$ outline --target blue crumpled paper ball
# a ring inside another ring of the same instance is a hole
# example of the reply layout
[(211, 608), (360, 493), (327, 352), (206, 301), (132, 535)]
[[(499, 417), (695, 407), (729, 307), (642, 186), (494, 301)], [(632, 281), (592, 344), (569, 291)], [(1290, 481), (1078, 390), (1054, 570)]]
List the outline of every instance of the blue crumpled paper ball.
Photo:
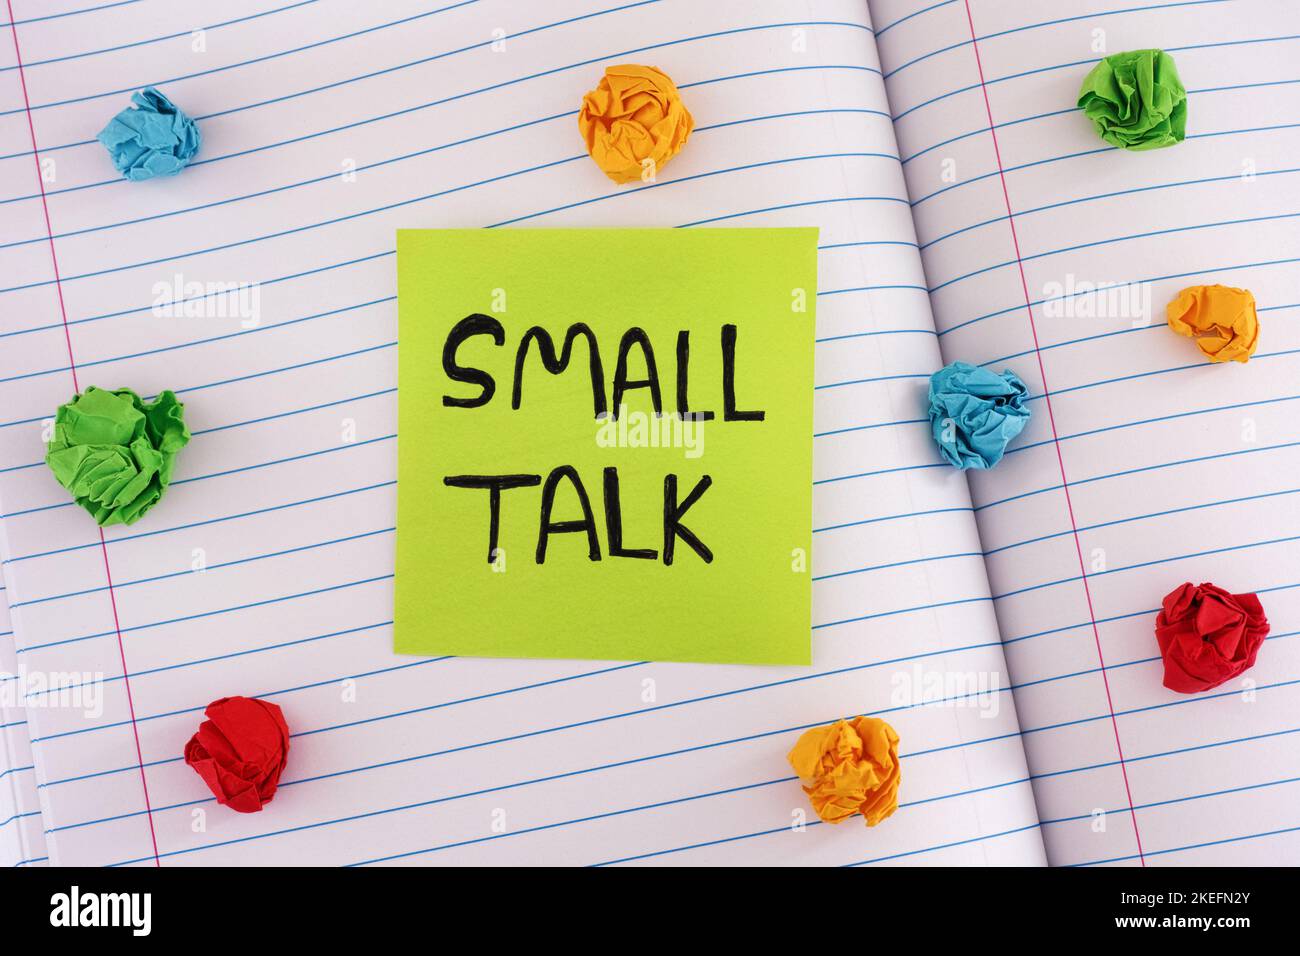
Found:
[(951, 464), (963, 470), (968, 468), (989, 469), (1000, 461), (1009, 442), (1018, 435), (1029, 421), (1030, 412), (1024, 402), (1028, 387), (1011, 370), (999, 374), (961, 362), (954, 362), (934, 373), (930, 379), (928, 412), (934, 438), (944, 458)]
[(198, 151), (201, 139), (197, 125), (162, 93), (151, 87), (132, 94), (133, 107), (119, 112), (98, 135), (98, 139), (108, 150), (118, 171), (128, 180), (140, 181), (159, 176), (170, 176), (179, 173)]

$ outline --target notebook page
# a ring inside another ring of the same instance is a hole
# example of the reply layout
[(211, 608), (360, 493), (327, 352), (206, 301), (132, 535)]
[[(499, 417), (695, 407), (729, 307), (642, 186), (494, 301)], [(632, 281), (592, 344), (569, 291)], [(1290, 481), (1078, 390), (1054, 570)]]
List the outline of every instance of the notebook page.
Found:
[(6, 604), (0, 600), (0, 867), (44, 865), (46, 858), (42, 821), (25, 711), (19, 695), (18, 666)]
[[(8, 607), (8, 591), (0, 577), (0, 867), (45, 865), (44, 827), (41, 815), (24, 698), (26, 687), (19, 679), (20, 669)], [(12, 44), (0, 43), (0, 70), (5, 71), (0, 86), (7, 99), (18, 81), (11, 69), (14, 63)], [(9, 319), (7, 305), (0, 307), (0, 326), (7, 330)], [(3, 529), (0, 524), (0, 561), (7, 557)], [(24, 215), (26, 228), (35, 228), (39, 221)], [(7, 349), (0, 369), (9, 369)], [(12, 208), (6, 204), (4, 218), (7, 224)], [(6, 133), (3, 143), (8, 147), (10, 140)], [(0, 460), (0, 470), (9, 463)], [(4, 30), (9, 30), (7, 15)]]
[[(1051, 862), (1168, 865), (1300, 862), (1300, 749), (1300, 645), (1296, 641), (1300, 577), (1300, 499), (1294, 478), (1300, 435), (1295, 422), (1300, 192), (1295, 159), (1300, 141), (1300, 17), (1295, 4), (1270, 0), (1145, 4), (1092, 0), (1063, 8), (1025, 2), (871, 2), (944, 358), (1014, 369), (1030, 386), (1034, 419), (996, 472), (971, 475), (971, 486)], [(1273, 627), (1254, 670), (1208, 694), (1186, 696), (1164, 689), (1153, 624), (1162, 596), (1188, 579), (1260, 595)], [(1099, 55), (1155, 45), (1174, 55), (1189, 96), (1187, 140), (1173, 148), (1134, 154), (1107, 148), (1073, 107), (1080, 83)], [(1184, 287), (1205, 282), (1253, 289), (1264, 330), (1250, 365), (1214, 366), (1164, 325), (1164, 306)]]
[[(46, 197), (62, 281), (54, 284), (22, 102), (11, 90), (2, 110), (9, 198), (3, 247), (6, 370), (0, 487), (11, 554), (7, 567), (20, 654), (30, 666), (103, 674), (106, 714), (96, 722), (54, 709), (30, 712), (53, 862), (90, 864), (403, 863), (1037, 863), (1044, 857), (966, 484), (940, 467), (917, 418), (925, 377), (940, 361), (864, 3), (596, 3), (349, 4), (323, 1), (280, 10), (237, 2), (222, 15), (244, 21), (207, 30), (203, 55), (190, 51), (198, 4), (144, 3), (17, 27), (38, 149), (58, 165)], [(394, 232), (397, 227), (690, 225), (819, 225), (821, 246), (815, 425), (813, 669), (395, 657), (390, 651), (396, 347)], [(178, 390), (195, 434), (165, 500), (138, 525), (98, 534), (41, 467), (41, 421), (73, 392), (69, 340), (80, 382)], [(615, 190), (582, 152), (572, 111), (608, 62), (654, 62), (679, 82), (698, 123), (689, 146), (654, 186)], [(802, 728), (863, 711), (886, 715), (904, 738), (904, 807), (886, 827), (796, 825), (809, 811), (784, 758)], [(209, 700), (238, 692), (279, 702), (294, 732), (289, 766), (273, 805), (257, 816), (226, 813), (178, 758)], [(204, 154), (180, 178), (141, 185), (115, 183), (90, 135), (125, 98), (102, 93), (193, 74), (161, 85), (203, 124)], [(160, 318), (151, 314), (152, 286), (183, 282), (258, 282), (259, 325), (242, 329), (239, 317)], [(119, 52), (92, 52), (180, 31), (186, 35)]]

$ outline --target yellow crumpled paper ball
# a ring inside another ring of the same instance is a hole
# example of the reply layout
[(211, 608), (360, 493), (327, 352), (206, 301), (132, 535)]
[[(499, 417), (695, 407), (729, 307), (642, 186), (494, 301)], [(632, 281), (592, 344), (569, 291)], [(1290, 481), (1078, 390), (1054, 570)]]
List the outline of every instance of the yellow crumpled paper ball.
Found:
[(579, 129), (592, 158), (611, 180), (621, 184), (639, 180), (652, 181), (657, 170), (680, 151), (693, 129), (693, 118), (682, 102), (678, 89), (667, 75), (652, 66), (626, 64), (607, 68), (598, 86), (585, 95), (579, 115)]
[(1255, 299), (1249, 290), (1217, 285), (1186, 287), (1167, 307), (1167, 323), (1174, 332), (1192, 338), (1211, 362), (1247, 361), (1256, 349), (1259, 331)]
[(863, 716), (808, 730), (802, 735), (788, 755), (789, 762), (798, 776), (808, 785), (802, 786), (819, 818), (834, 825), (860, 812), (868, 826), (874, 826), (897, 810), (897, 794), (901, 773), (897, 750), (900, 737), (888, 723), (878, 718)]

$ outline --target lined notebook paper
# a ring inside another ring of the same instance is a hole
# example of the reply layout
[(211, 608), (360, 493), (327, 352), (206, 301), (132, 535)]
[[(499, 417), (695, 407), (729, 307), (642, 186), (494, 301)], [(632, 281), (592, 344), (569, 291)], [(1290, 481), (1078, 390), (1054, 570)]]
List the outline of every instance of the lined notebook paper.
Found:
[[(1023, 2), (920, 3), (870, 0), (943, 356), (1017, 371), (1030, 385), (1034, 419), (997, 472), (972, 475), (970, 483), (1049, 856), (1053, 864), (1273, 864), (1300, 859), (1300, 646), (1295, 641), (1300, 575), (1300, 489), (1294, 480), (1300, 439), (1295, 413), (1300, 302), (1300, 168), (1300, 10), (1286, 0), (1230, 0), (1153, 4), (1092, 0), (1074, 17), (1052, 5)], [(1160, 597), (1188, 578), (1259, 593), (1274, 626), (1255, 670), (1209, 694), (1187, 697), (1162, 689), (1152, 622)], [(1189, 98), (1188, 140), (1173, 149), (1127, 155), (1104, 146), (1072, 105), (1082, 77), (1100, 54), (1160, 45), (1176, 58)], [(1216, 367), (1164, 327), (1164, 306), (1184, 287), (1204, 282), (1252, 288), (1260, 304), (1261, 345), (1248, 366)], [(1135, 286), (1143, 313), (1123, 301), (1129, 283)], [(1086, 283), (1120, 287), (1091, 294)]]
[(18, 672), (16, 651), (8, 619), (7, 606), (0, 606), (0, 663), (0, 866), (19, 866), (42, 865), (48, 860), (44, 847), (44, 835), (25, 708), (13, 678)]
[[(51, 863), (125, 865), (528, 863), (1041, 864), (1046, 858), (966, 479), (939, 464), (919, 415), (927, 376), (942, 362), (867, 8), (863, 2), (513, 2), (225, 4), (222, 23), (191, 35), (207, 6), (146, 1), (87, 10), (14, 0), (23, 81), (8, 43), (0, 83), (4, 375), (0, 385), (0, 488), (16, 658), (30, 669), (105, 675), (103, 716), (31, 705), (27, 717)], [(821, 239), (814, 449), (813, 669), (395, 657), (390, 651), (396, 404), (394, 233), (398, 227), (694, 226), (819, 226)], [(165, 500), (139, 525), (98, 534), (42, 467), (42, 423), (76, 388), (92, 384), (178, 391), (195, 434)], [(690, 145), (659, 183), (616, 191), (582, 153), (573, 110), (606, 64), (651, 61), (677, 80), (698, 121)], [(906, 742), (904, 806), (887, 827), (799, 825), (809, 810), (783, 756), (802, 729), (861, 711), (887, 716)], [(254, 694), (280, 703), (294, 731), (289, 767), (269, 813), (225, 813), (179, 757), (211, 698)], [(117, 182), (92, 136), (137, 86), (160, 85), (203, 126), (204, 150), (182, 177), (143, 185)], [(239, 316), (157, 317), (155, 284), (257, 282), (257, 325)]]
[[(13, 2), (0, 47), (0, 541), (11, 624), (1, 624), (0, 696), (0, 859), (11, 865), (376, 864), (1256, 864), (1300, 861), (1300, 653), (1296, 387), (1300, 188), (1300, 14), (1289, 0), (1087, 0), (1067, 7), (1017, 0), (553, 1), (227, 3), (217, 23), (202, 4), (139, 0), (108, 4)], [(814, 428), (813, 668), (397, 657), (390, 652), (397, 384), (394, 232), (402, 227), (708, 226), (819, 226), (821, 239)], [(41, 465), (45, 423), (59, 404), (87, 385), (178, 390), (195, 434), (166, 498), (141, 524), (99, 533)], [(655, 184), (615, 190), (585, 156), (574, 109), (606, 64), (652, 62), (677, 80), (698, 124), (688, 147)], [(879, 828), (818, 825), (783, 757), (803, 728), (861, 712), (885, 716), (901, 733), (905, 776), (899, 813)], [(1254, 670), (1206, 695), (1165, 691), (1151, 624), (1161, 596), (1188, 579), (1261, 594), (1273, 627)], [(226, 813), (179, 757), (208, 700), (238, 692), (277, 701), (295, 732), (283, 787), (265, 813)], [(1030, 385), (1034, 419), (995, 472), (961, 475), (939, 461), (922, 416), (928, 374), (953, 359), (1012, 369)], [(1101, 55), (1156, 45), (1173, 54), (1189, 92), (1188, 140), (1175, 148), (1134, 155), (1104, 146), (1072, 105), (1082, 78)], [(204, 151), (180, 178), (143, 184), (120, 182), (93, 136), (136, 88), (158, 84), (202, 124)], [(1182, 286), (1215, 282), (1253, 289), (1260, 304), (1261, 346), (1248, 366), (1214, 367), (1164, 326), (1164, 306)], [(66, 685), (55, 696), (26, 678), (55, 673)]]

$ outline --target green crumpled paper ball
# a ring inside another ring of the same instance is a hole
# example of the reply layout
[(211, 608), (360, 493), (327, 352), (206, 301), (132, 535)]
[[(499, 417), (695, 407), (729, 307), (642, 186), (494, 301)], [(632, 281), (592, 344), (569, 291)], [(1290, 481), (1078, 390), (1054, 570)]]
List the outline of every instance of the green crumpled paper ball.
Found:
[(1173, 58), (1158, 48), (1117, 53), (1102, 59), (1084, 79), (1077, 104), (1091, 120), (1102, 139), (1115, 146), (1131, 150), (1155, 149), (1177, 144), (1185, 138), (1187, 98)]
[(46, 461), (57, 480), (101, 526), (134, 523), (160, 500), (170, 481), (176, 456), (191, 438), (183, 417), (184, 406), (169, 389), (147, 404), (131, 389), (112, 391), (91, 387), (57, 410), (52, 438), (48, 443)]

